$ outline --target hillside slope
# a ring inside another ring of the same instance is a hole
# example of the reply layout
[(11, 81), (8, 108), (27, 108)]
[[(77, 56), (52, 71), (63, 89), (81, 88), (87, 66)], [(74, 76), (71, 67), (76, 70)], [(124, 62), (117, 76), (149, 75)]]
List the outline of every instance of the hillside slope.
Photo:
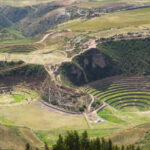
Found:
[[(72, 62), (65, 63), (60, 67), (60, 71), (62, 75), (63, 79), (65, 77), (74, 84), (79, 85), (93, 81), (111, 76), (122, 74), (133, 75), (133, 74), (144, 75), (149, 75), (150, 62), (149, 55), (150, 57), (149, 48), (150, 37), (145, 39), (135, 39), (129, 40), (111, 41), (105, 42), (101, 44), (98, 45), (98, 49), (90, 49), (90, 50), (79, 55), (73, 58)], [(66, 70), (70, 70), (69, 72)]]
[(12, 127), (0, 125), (0, 149), (9, 149), (20, 150), (24, 150), (26, 146), (27, 143), (29, 143), (33, 146), (33, 150), (37, 149), (36, 148), (36, 147), (39, 148), (41, 146), (43, 146), (43, 144), (34, 134), (30, 129), (26, 128), (22, 127), (24, 128), (18, 127)]

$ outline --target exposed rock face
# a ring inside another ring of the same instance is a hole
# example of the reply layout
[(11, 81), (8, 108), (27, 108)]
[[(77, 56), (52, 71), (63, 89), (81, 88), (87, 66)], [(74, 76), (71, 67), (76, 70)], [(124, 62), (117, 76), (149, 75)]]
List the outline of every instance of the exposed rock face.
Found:
[(92, 68), (96, 68), (97, 66), (101, 68), (104, 68), (106, 65), (105, 61), (102, 55), (103, 54), (98, 54), (93, 56), (92, 57)]
[(65, 63), (60, 67), (61, 73), (67, 77), (72, 83), (79, 85), (92, 81), (115, 75), (120, 73), (119, 69), (117, 69), (117, 67), (108, 56), (104, 55), (100, 50), (96, 49), (91, 49), (86, 52), (74, 58), (72, 63)]
[(64, 77), (66, 78), (70, 81), (78, 85), (81, 84), (83, 84), (85, 81), (85, 77), (83, 71), (76, 65), (72, 63), (63, 63), (61, 67), (59, 69), (62, 75), (66, 76)]

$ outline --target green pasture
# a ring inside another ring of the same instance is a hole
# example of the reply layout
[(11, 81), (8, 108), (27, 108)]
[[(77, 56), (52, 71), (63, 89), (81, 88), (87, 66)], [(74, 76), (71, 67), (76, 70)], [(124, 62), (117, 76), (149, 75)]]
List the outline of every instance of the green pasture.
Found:
[(143, 26), (147, 24), (150, 24), (150, 8), (145, 8), (143, 9), (132, 10), (126, 11), (116, 12), (104, 15), (104, 16), (94, 18), (89, 20), (87, 19), (78, 19), (71, 21), (70, 21), (62, 26), (63, 29), (70, 29), (73, 31), (102, 31), (115, 28), (121, 29), (120, 28), (134, 27), (139, 26)]

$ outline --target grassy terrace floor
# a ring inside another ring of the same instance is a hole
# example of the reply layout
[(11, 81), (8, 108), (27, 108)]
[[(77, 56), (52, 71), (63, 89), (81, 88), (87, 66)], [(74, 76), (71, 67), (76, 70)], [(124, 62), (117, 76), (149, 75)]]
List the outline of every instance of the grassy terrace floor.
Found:
[(31, 103), (36, 99), (38, 99), (38, 94), (35, 92), (31, 90), (29, 90), (26, 88), (21, 87), (23, 88), (15, 87), (17, 88), (12, 87), (14, 88), (10, 87), (6, 87), (2, 85), (0, 85), (0, 107), (7, 106), (5, 107), (17, 106), (22, 104), (26, 104)]

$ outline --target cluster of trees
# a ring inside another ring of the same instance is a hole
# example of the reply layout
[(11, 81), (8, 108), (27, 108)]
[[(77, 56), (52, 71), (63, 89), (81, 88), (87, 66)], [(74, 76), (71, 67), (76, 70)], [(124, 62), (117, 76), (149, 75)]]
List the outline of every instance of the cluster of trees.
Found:
[(42, 65), (38, 65), (30, 64), (31, 65), (26, 65), (19, 68), (14, 69), (1, 73), (0, 72), (0, 77), (3, 77), (16, 76), (16, 75), (19, 76), (29, 77), (42, 78), (46, 77), (47, 72), (46, 71)]
[(66, 136), (63, 138), (60, 134), (56, 144), (53, 146), (53, 150), (140, 150), (140, 147), (135, 147), (134, 145), (126, 146), (128, 147), (123, 146), (121, 147), (114, 145), (113, 144), (111, 140), (105, 140), (104, 138), (100, 139), (100, 138), (93, 139), (89, 139), (88, 135), (86, 131), (80, 136), (79, 135), (76, 131), (72, 132), (68, 132)]
[(4, 61), (0, 61), (0, 70), (4, 69), (15, 66), (16, 65), (20, 65), (24, 63), (23, 61), (17, 61), (19, 62), (11, 61), (10, 62)]
[[(89, 139), (88, 135), (86, 131), (81, 134), (83, 135), (79, 135), (76, 130), (71, 132), (68, 132), (65, 137), (63, 137), (60, 135), (55, 145), (51, 148), (50, 149), (46, 143), (45, 146), (43, 150), (141, 150), (141, 148), (134, 145), (126, 146), (128, 147), (124, 146), (120, 147), (116, 145), (114, 145), (110, 139), (108, 140), (103, 139), (105, 138), (100, 139), (100, 138), (93, 139)], [(33, 150), (34, 149), (30, 146), (30, 145), (31, 144), (26, 144), (26, 146), (25, 150)], [(39, 150), (40, 149), (36, 148), (34, 150)]]
[[(28, 143), (27, 142), (25, 150), (41, 150), (39, 148), (35, 148), (33, 147)], [(45, 146), (44, 146), (43, 150), (51, 150), (45, 142)]]

